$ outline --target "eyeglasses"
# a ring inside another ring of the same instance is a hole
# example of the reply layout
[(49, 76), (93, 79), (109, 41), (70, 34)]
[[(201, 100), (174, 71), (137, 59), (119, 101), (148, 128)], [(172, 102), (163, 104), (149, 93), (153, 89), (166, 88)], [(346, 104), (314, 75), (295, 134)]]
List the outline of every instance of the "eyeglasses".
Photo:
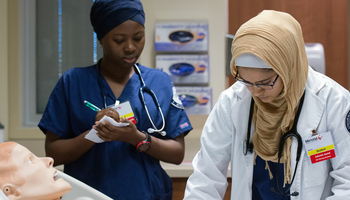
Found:
[(257, 87), (264, 90), (272, 90), (279, 76), (278, 73), (275, 79), (272, 84), (256, 84), (248, 82), (238, 77), (238, 70), (237, 73), (235, 76), (236, 81), (237, 81), (246, 86), (247, 87), (251, 87), (255, 85)]

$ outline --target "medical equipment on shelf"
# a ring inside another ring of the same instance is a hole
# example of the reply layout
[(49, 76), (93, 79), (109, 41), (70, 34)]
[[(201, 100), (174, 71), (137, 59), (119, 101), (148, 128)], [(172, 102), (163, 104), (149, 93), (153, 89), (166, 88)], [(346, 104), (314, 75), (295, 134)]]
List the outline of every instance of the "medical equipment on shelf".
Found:
[[(149, 119), (153, 127), (154, 128), (148, 128), (147, 132), (150, 133), (154, 133), (156, 132), (164, 136), (166, 135), (166, 132), (162, 130), (165, 128), (165, 121), (164, 116), (157, 98), (156, 94), (147, 86), (146, 85), (141, 75), (141, 73), (137, 65), (138, 64), (134, 64), (135, 71), (136, 73), (139, 77), (141, 84), (140, 90), (139, 91), (139, 95), (141, 102), (145, 109)], [(162, 119), (162, 128), (158, 129), (156, 127), (150, 115), (145, 101), (144, 94), (145, 92), (151, 95), (151, 96), (153, 100), (160, 112)], [(97, 64), (98, 78), (98, 82), (101, 89), (101, 94), (103, 101), (104, 109), (107, 108), (106, 98), (105, 93), (102, 86), (101, 75), (99, 71), (99, 64)]]
[[(296, 161), (294, 172), (292, 178), (292, 180), (288, 189), (284, 191), (280, 189), (278, 181), (279, 177), (279, 168), (277, 168), (276, 179), (277, 191), (275, 188), (271, 188), (271, 192), (272, 191), (279, 194), (287, 196), (298, 196), (299, 194), (297, 191), (293, 192), (289, 194), (287, 193), (290, 189), (293, 183), (297, 169), (298, 163), (301, 155), (302, 147), (302, 139), (300, 135), (297, 131), (297, 125), (301, 110), (303, 105), (305, 95), (305, 91), (304, 93), (300, 100), (300, 104), (296, 113), (295, 116), (294, 122), (292, 128), (281, 137), (278, 150), (278, 165), (280, 164), (280, 160), (282, 156), (282, 153), (285, 141), (290, 137), (294, 137), (296, 138), (298, 143)], [(253, 143), (249, 141), (250, 139), (250, 131), (254, 106), (254, 100), (253, 97), (251, 101), (250, 110), (248, 124), (247, 138), (244, 143), (243, 148), (243, 155), (247, 155), (248, 152), (253, 153)]]

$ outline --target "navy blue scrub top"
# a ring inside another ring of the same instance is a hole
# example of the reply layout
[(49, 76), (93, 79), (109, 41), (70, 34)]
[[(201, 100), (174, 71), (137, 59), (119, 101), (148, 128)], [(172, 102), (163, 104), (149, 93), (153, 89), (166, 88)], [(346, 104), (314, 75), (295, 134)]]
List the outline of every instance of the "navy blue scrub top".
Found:
[[(139, 153), (132, 144), (116, 141), (96, 144), (78, 160), (64, 166), (64, 172), (95, 188), (113, 199), (172, 199), (172, 182), (170, 178), (162, 168), (158, 160), (144, 153)], [(95, 122), (96, 112), (84, 105), (84, 99), (103, 109), (103, 99), (97, 77), (96, 65), (88, 67), (70, 69), (60, 78), (51, 95), (42, 118), (38, 126), (45, 134), (47, 129), (64, 139), (73, 138), (92, 128)], [(173, 86), (168, 75), (162, 71), (138, 65), (146, 85), (155, 92), (162, 109), (166, 123), (165, 130), (167, 134), (164, 138), (158, 134), (152, 135), (164, 139), (174, 138), (183, 133), (187, 134), (193, 128), (184, 110), (173, 97)], [(118, 100), (122, 102), (129, 101), (133, 109), (137, 121), (136, 125), (139, 131), (145, 131), (149, 128), (153, 128), (139, 97), (139, 91), (141, 84), (138, 74), (134, 73), (126, 85)], [(161, 116), (152, 98), (148, 93), (144, 93), (149, 112), (157, 128), (161, 128), (162, 124)], [(101, 75), (102, 86), (106, 96), (107, 106), (115, 103), (116, 99), (106, 80)]]
[(277, 194), (277, 193), (271, 191), (271, 188), (278, 190), (277, 188), (276, 181), (276, 177), (277, 167), (279, 167), (279, 174), (278, 178), (279, 178), (280, 189), (285, 192), (286, 188), (289, 188), (290, 184), (286, 184), (284, 188), (283, 186), (284, 178), (284, 165), (285, 164), (281, 163), (280, 164), (268, 161), (269, 166), (271, 171), (273, 174), (273, 179), (270, 179), (270, 177), (268, 169), (265, 169), (266, 164), (264, 160), (260, 157), (257, 155), (256, 159), (256, 163), (254, 167), (253, 176), (252, 195), (252, 199), (255, 200), (290, 200), (290, 196), (286, 196), (281, 194)]

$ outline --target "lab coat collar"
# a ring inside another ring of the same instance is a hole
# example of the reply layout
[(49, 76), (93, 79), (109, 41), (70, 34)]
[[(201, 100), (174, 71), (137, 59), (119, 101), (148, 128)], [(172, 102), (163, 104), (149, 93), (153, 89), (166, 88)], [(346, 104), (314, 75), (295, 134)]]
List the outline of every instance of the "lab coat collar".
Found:
[[(321, 100), (318, 96), (319, 92), (325, 86), (325, 82), (317, 76), (324, 76), (314, 71), (310, 66), (305, 91), (305, 98), (302, 110), (301, 111), (297, 127), (297, 132), (301, 135), (303, 143), (306, 139), (312, 135), (312, 131), (315, 130), (317, 131), (319, 125), (322, 117), (325, 111), (325, 107), (326, 103)], [(301, 156), (299, 162), (294, 182), (291, 187), (290, 191), (292, 192), (296, 191), (300, 192), (302, 190), (301, 185), (301, 173), (303, 161), (305, 161), (304, 156), (306, 156), (305, 148), (302, 148)], [(294, 137), (291, 148), (291, 163), (292, 175), (294, 172), (296, 161), (297, 141)]]
[(244, 98), (251, 98), (251, 94), (250, 91), (242, 84), (237, 82), (235, 83), (231, 86), (231, 88), (238, 97), (240, 101), (241, 100)]
[[(231, 109), (232, 111), (232, 121), (236, 130), (234, 131), (237, 133), (235, 139), (238, 139), (240, 144), (239, 147), (234, 148), (240, 158), (241, 157), (246, 161), (243, 163), (239, 163), (238, 165), (234, 165), (235, 170), (238, 166), (239, 170), (244, 170), (240, 173), (243, 173), (246, 179), (241, 181), (240, 183), (233, 183), (233, 187), (240, 187), (235, 184), (246, 184), (246, 188), (251, 195), (251, 191), (253, 176), (253, 171), (254, 153), (248, 153), (245, 157), (243, 154), (243, 150), (244, 142), (247, 137), (247, 128), (249, 115), (249, 111), (251, 99), (251, 94), (249, 90), (243, 85), (239, 83), (234, 83), (231, 87), (234, 96), (237, 96), (232, 100), (238, 102), (233, 102)], [(251, 139), (254, 131), (254, 128), (252, 125), (251, 130)], [(231, 158), (231, 159), (235, 160), (241, 160), (236, 157), (235, 159)], [(234, 173), (231, 168), (231, 173), (234, 174)]]
[(324, 81), (318, 77), (323, 76), (323, 75), (315, 71), (309, 66), (308, 73), (308, 77), (307, 81), (306, 86), (312, 93), (317, 94), (325, 85), (325, 81)]

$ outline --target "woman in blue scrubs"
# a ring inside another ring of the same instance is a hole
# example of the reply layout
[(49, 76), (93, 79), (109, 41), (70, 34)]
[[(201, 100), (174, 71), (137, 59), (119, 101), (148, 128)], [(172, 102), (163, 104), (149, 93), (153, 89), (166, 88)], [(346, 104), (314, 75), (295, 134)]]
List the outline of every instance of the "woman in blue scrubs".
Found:
[[(159, 161), (177, 164), (181, 163), (184, 157), (184, 136), (190, 131), (192, 127), (168, 75), (166, 73), (137, 64), (134, 66), (143, 49), (145, 41), (145, 17), (141, 1), (121, 1), (101, 0), (94, 2), (90, 15), (92, 25), (103, 48), (103, 57), (96, 65), (80, 68), (74, 68), (69, 70), (60, 78), (51, 95), (39, 126), (46, 135), (45, 148), (46, 154), (55, 160), (55, 165), (64, 164), (64, 172), (95, 188), (114, 199), (172, 199), (172, 182), (170, 178), (162, 168)], [(111, 108), (102, 109), (97, 112), (84, 105), (85, 99), (100, 108), (104, 108), (114, 104), (117, 100), (121, 103), (129, 102), (134, 114), (136, 124), (124, 118), (120, 118), (118, 112)], [(142, 85), (141, 78), (145, 83), (157, 96), (163, 114), (161, 114), (152, 96), (147, 92), (143, 92), (149, 115), (149, 117), (142, 103), (139, 92)], [(130, 125), (123, 127), (116, 127), (107, 122), (97, 122), (105, 115)], [(106, 142), (96, 143), (84, 138), (91, 129), (95, 129), (99, 137)], [(165, 121), (165, 137), (158, 133), (148, 133), (147, 129), (155, 127), (160, 130)]]

